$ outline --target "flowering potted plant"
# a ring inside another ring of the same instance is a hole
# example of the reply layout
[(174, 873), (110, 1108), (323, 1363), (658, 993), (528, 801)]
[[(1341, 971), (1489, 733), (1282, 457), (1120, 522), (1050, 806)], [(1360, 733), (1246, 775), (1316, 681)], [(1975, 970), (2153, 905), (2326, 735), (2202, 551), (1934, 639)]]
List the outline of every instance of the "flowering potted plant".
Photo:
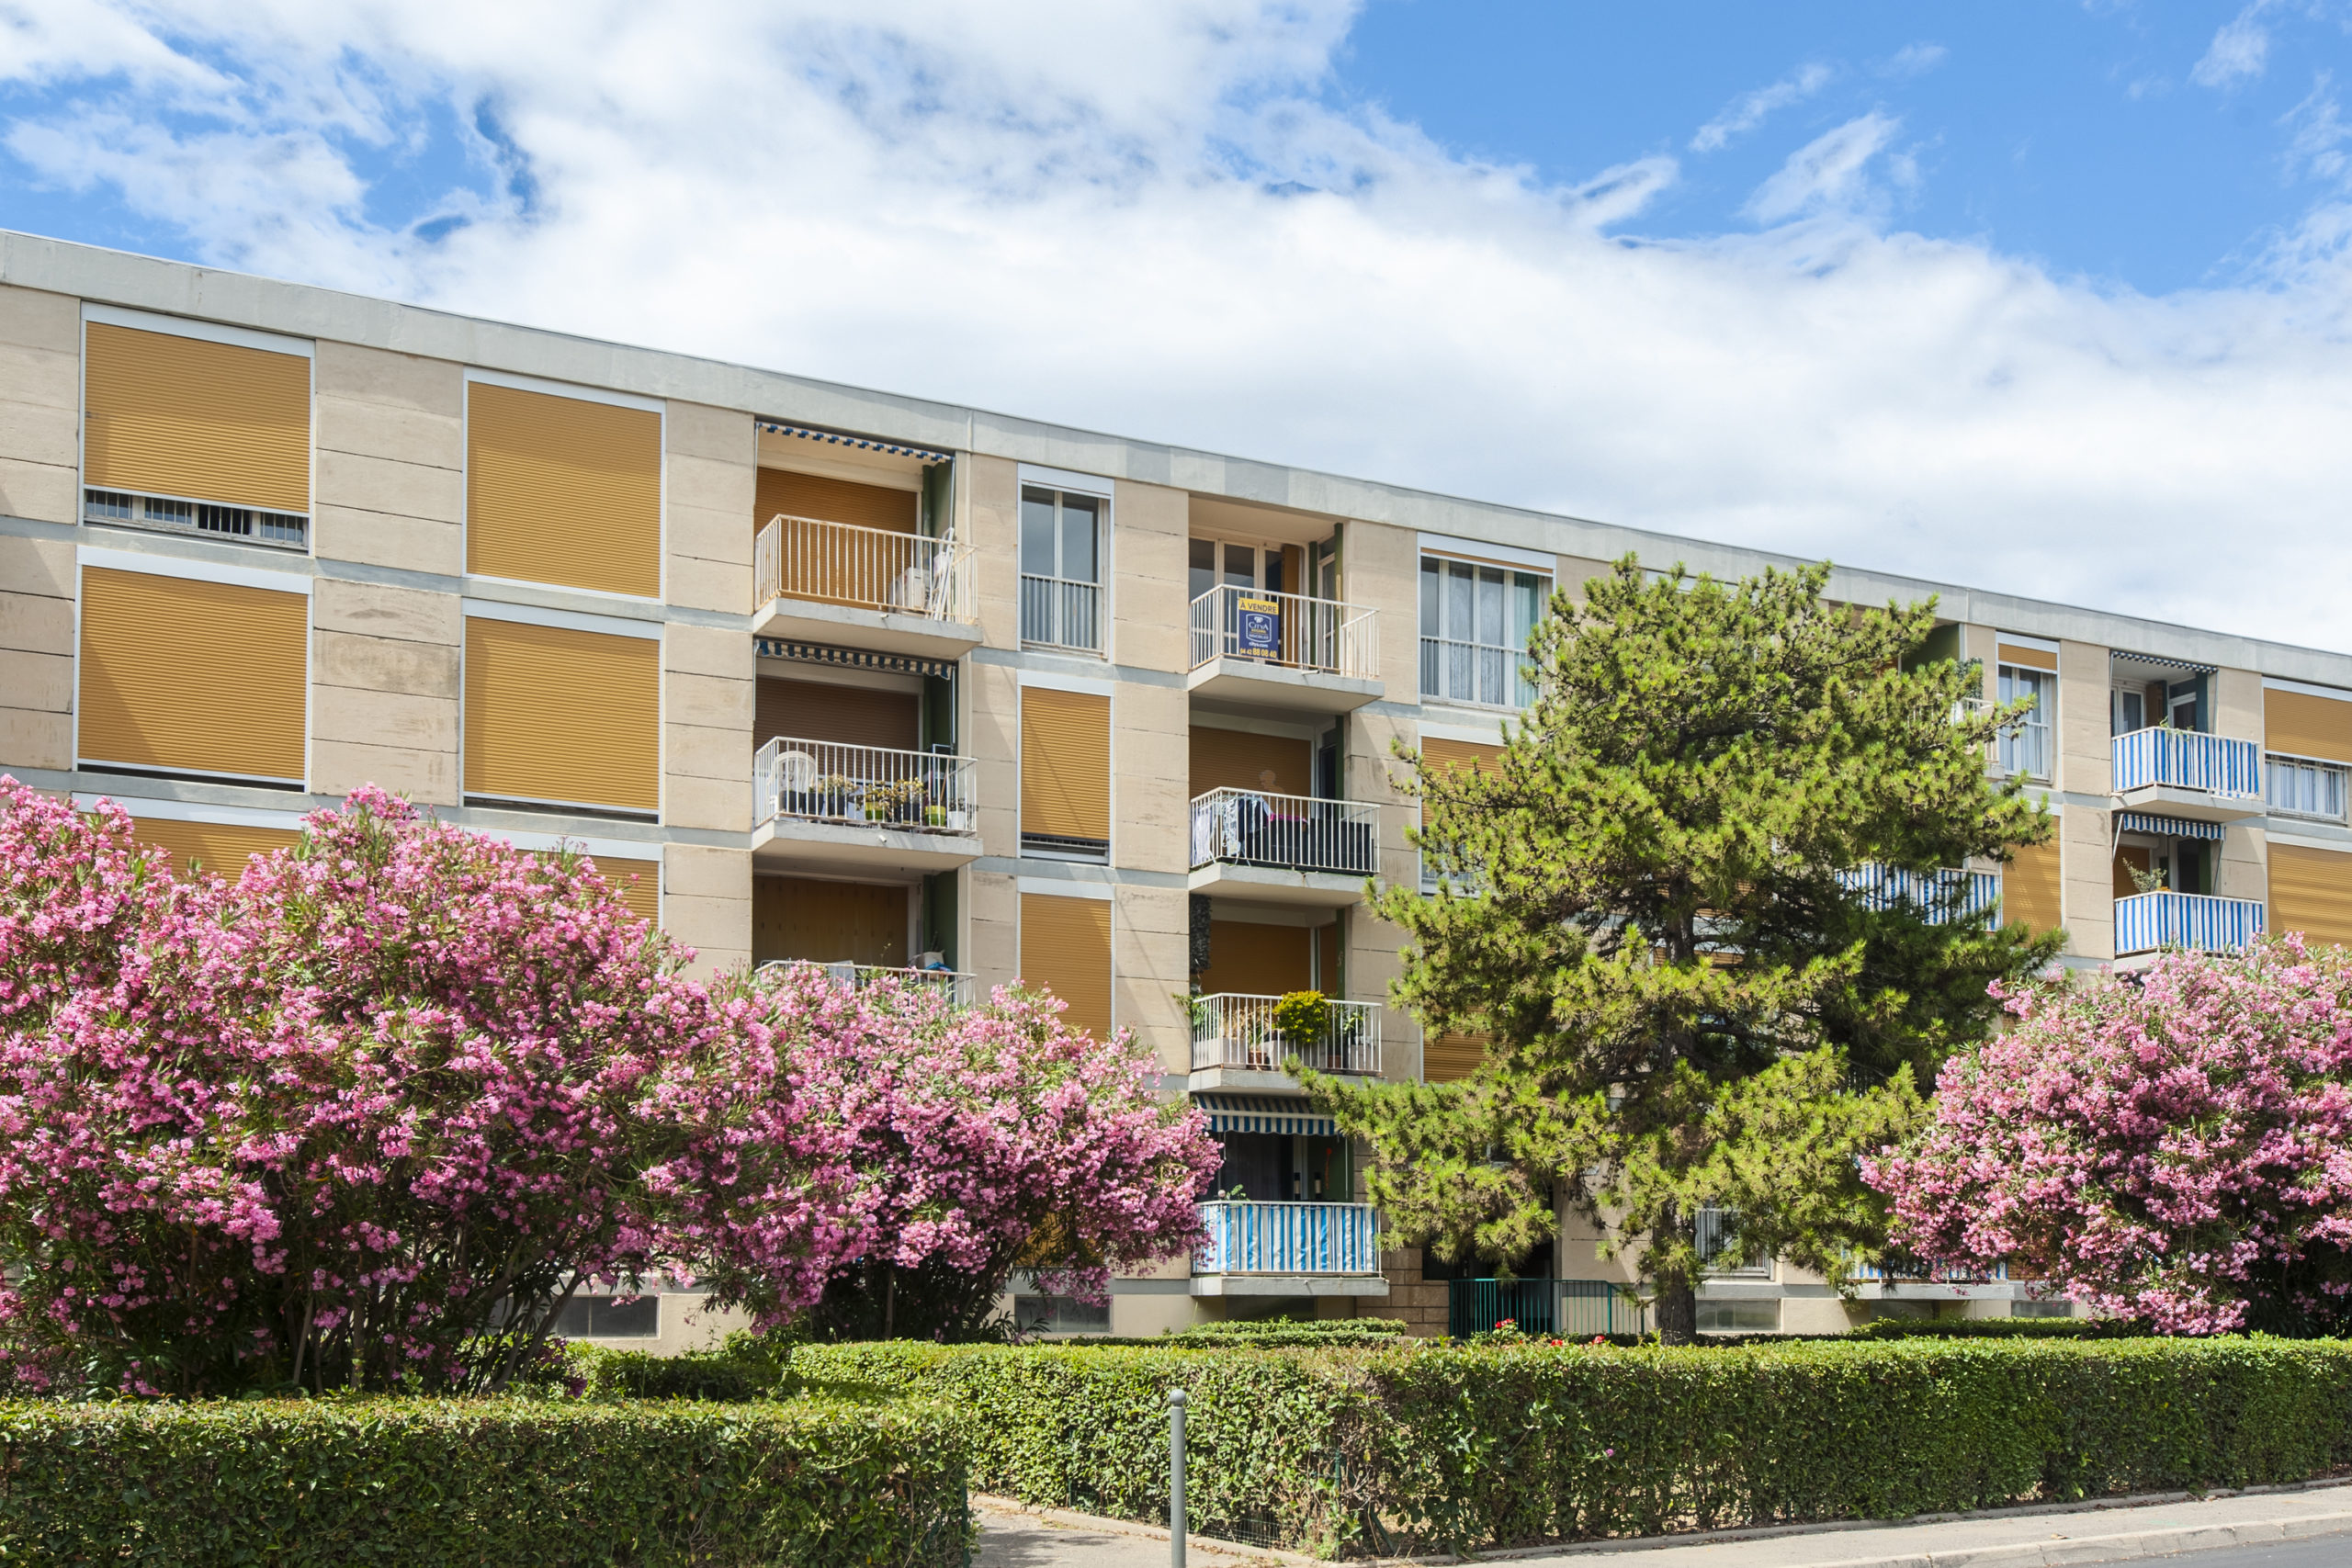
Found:
[(1330, 1022), (1330, 1004), (1321, 991), (1309, 989), (1287, 993), (1277, 1001), (1273, 1013), (1274, 1028), (1295, 1048), (1320, 1043)]

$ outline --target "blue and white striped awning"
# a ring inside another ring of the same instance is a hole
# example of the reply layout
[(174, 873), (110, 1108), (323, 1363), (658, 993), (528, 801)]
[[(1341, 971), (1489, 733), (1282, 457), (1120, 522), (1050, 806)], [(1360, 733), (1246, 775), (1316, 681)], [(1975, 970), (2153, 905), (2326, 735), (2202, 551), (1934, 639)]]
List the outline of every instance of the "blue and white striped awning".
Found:
[(2225, 827), (2222, 824), (2135, 811), (2118, 811), (2115, 815), (2115, 831), (2120, 832), (2141, 832), (2157, 836), (2220, 841), (2225, 839)]
[(1305, 1101), (1267, 1096), (1197, 1094), (1193, 1097), (1196, 1104), (1208, 1113), (1212, 1133), (1248, 1133), (1288, 1135), (1337, 1136), (1336, 1126), (1330, 1118), (1314, 1114)]
[(914, 457), (928, 465), (950, 462), (952, 458), (950, 454), (837, 433), (761, 421), (758, 427), (761, 432), (792, 436), (821, 443), (837, 445), (890, 455)]

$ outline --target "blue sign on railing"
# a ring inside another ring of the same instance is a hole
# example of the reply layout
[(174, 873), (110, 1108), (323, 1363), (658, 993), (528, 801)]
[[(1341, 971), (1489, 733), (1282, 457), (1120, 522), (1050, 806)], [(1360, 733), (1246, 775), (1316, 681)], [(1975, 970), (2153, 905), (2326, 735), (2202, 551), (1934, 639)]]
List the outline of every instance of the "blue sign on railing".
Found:
[(1281, 652), (1282, 607), (1278, 600), (1242, 596), (1237, 600), (1237, 643), (1239, 651), (1245, 654), (1259, 653), (1272, 655)]

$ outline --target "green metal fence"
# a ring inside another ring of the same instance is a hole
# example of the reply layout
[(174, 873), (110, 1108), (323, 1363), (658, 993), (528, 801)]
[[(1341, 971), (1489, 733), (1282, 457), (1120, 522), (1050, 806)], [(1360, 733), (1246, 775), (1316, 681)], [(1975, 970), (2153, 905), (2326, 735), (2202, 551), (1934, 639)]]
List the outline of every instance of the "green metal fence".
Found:
[(1567, 1338), (1604, 1334), (1637, 1334), (1647, 1330), (1646, 1314), (1618, 1284), (1607, 1280), (1525, 1278), (1449, 1280), (1449, 1334), (1458, 1338), (1492, 1328), (1507, 1318), (1530, 1336)]

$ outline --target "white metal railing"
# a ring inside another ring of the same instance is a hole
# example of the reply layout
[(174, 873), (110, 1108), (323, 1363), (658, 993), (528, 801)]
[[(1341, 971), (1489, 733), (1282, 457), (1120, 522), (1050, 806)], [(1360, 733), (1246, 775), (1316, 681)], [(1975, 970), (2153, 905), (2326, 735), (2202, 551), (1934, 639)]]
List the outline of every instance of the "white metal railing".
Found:
[(1197, 868), (1219, 862), (1302, 871), (1370, 876), (1377, 872), (1377, 805), (1243, 790), (1219, 789), (1202, 794), (1191, 802), (1192, 866)]
[(1277, 1071), (1294, 1055), (1308, 1067), (1332, 1073), (1375, 1074), (1380, 1070), (1380, 1010), (1377, 1003), (1328, 1000), (1329, 1018), (1319, 1039), (1295, 1040), (1274, 1026), (1274, 1014), (1280, 997), (1223, 993), (1190, 998), (1193, 1069), (1222, 1067)]
[(1851, 1277), (1857, 1280), (1888, 1282), (1925, 1282), (1956, 1284), (2006, 1281), (2009, 1277), (2006, 1262), (1986, 1266), (1972, 1264), (1928, 1264), (1920, 1260), (1897, 1255), (1876, 1264), (1848, 1258)]
[(1534, 686), (1522, 673), (1527, 660), (1523, 650), (1497, 645), (1424, 635), (1420, 636), (1420, 694), (1426, 698), (1495, 707), (1527, 707), (1533, 699)]
[(2165, 785), (2251, 800), (2262, 797), (2261, 756), (2257, 742), (2165, 727), (2153, 727), (2114, 736), (2111, 741), (2112, 789), (2117, 793), (2152, 785)]
[(1272, 666), (1369, 679), (1378, 674), (1374, 612), (1340, 602), (1286, 592), (1265, 592), (1227, 584), (1216, 587), (1191, 602), (1191, 668), (1197, 669), (1223, 656)]
[(1249, 1201), (1212, 1201), (1199, 1205), (1209, 1237), (1195, 1263), (1196, 1274), (1328, 1274), (1371, 1275), (1379, 1273), (1376, 1212), (1370, 1205), (1328, 1202), (1266, 1202)]
[(939, 992), (951, 1007), (967, 1008), (973, 1005), (976, 993), (976, 977), (970, 973), (943, 969), (865, 965), (852, 963), (790, 959), (767, 961), (757, 966), (763, 972), (796, 967), (804, 967), (822, 971), (837, 983), (854, 990), (865, 990), (884, 981), (895, 981), (903, 987)]
[(2119, 897), (2114, 901), (2115, 951), (2119, 956), (2168, 947), (2208, 952), (2233, 952), (2264, 931), (2266, 911), (2262, 901), (2160, 890)]
[(1022, 640), (1027, 644), (1094, 652), (1102, 650), (1101, 586), (1093, 582), (1023, 573), (1021, 578), (1020, 626)]
[(895, 750), (794, 738), (775, 738), (760, 747), (754, 761), (754, 824), (783, 817), (831, 822), (869, 823), (906, 831), (962, 834), (976, 831), (976, 766), (971, 759), (948, 754)]
[(763, 605), (779, 598), (791, 598), (967, 623), (976, 621), (975, 552), (953, 539), (778, 514), (761, 530), (755, 545), (756, 603)]

